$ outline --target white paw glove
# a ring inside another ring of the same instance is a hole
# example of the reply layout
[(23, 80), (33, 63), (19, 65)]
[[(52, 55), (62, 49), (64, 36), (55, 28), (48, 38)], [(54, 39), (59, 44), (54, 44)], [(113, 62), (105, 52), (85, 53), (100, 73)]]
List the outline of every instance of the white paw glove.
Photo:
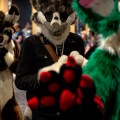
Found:
[(88, 60), (81, 55), (76, 51), (72, 51), (70, 54), (70, 56), (73, 56), (76, 61), (76, 63), (83, 67), (85, 66), (88, 61)]
[(39, 70), (38, 75), (38, 82), (40, 80), (40, 76), (41, 72), (54, 71), (58, 73), (59, 73), (59, 71), (61, 67), (64, 63), (66, 63), (68, 56), (64, 55), (62, 55), (58, 60), (57, 62), (49, 66), (43, 68)]

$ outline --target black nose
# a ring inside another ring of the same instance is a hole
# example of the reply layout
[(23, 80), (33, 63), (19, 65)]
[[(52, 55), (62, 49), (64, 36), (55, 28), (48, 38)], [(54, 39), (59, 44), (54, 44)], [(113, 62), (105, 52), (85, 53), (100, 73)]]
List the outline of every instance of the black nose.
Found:
[(3, 36), (0, 36), (0, 43), (3, 42)]
[(58, 17), (54, 17), (55, 20), (58, 20)]

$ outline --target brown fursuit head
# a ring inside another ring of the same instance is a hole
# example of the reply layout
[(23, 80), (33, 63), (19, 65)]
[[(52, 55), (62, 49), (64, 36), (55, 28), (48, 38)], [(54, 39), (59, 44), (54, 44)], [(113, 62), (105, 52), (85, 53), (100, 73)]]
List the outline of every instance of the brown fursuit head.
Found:
[(19, 58), (20, 52), (20, 48), (16, 42), (12, 40), (12, 35), (15, 31), (15, 29), (13, 27), (14, 24), (18, 21), (19, 17), (19, 10), (16, 5), (12, 5), (7, 14), (6, 14), (2, 11), (0, 11), (0, 120), (22, 120), (22, 116), (20, 108), (17, 102), (16, 101), (14, 94), (13, 85), (13, 73), (15, 73), (16, 69), (17, 62)]

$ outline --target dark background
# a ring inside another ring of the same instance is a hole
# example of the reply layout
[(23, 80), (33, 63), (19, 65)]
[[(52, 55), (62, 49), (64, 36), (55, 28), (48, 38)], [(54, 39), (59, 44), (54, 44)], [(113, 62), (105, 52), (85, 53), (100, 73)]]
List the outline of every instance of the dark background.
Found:
[(20, 17), (18, 23), (20, 23), (21, 30), (23, 28), (24, 28), (27, 22), (31, 22), (30, 18), (31, 20), (32, 9), (31, 5), (29, 1), (30, 0), (12, 0), (12, 4), (16, 4), (19, 8), (20, 12)]

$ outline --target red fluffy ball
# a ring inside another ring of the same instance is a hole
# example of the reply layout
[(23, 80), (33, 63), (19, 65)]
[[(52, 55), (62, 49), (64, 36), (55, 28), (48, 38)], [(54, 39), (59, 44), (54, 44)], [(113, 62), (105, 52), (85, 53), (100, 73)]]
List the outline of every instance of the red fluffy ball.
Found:
[(75, 78), (75, 73), (74, 75), (73, 71), (69, 70), (65, 70), (63, 74), (63, 77), (66, 83), (71, 83)]
[(27, 103), (29, 107), (33, 110), (37, 109), (38, 107), (39, 102), (37, 97), (32, 97), (34, 98), (29, 99)]
[(74, 94), (69, 90), (65, 89), (67, 90), (63, 90), (62, 94), (61, 92), (60, 100), (60, 104), (59, 105), (61, 110), (65, 111), (71, 107), (71, 105), (72, 107), (75, 101), (75, 94)]
[(94, 100), (94, 102), (98, 105), (96, 106), (100, 107), (102, 110), (104, 107), (103, 103), (99, 96), (95, 95)]
[(75, 67), (76, 66), (76, 62), (74, 58), (72, 56), (68, 56), (68, 61), (67, 59), (66, 66), (69, 67)]
[(76, 104), (82, 104), (82, 100), (84, 96), (83, 95), (82, 90), (81, 92), (80, 88), (77, 88), (77, 93)]
[(56, 101), (54, 97), (50, 96), (45, 96), (41, 98), (40, 103), (45, 106), (48, 107), (54, 106)]
[(58, 91), (60, 87), (58, 83), (53, 83), (48, 86), (48, 90), (52, 93), (54, 93), (58, 92)]
[(79, 86), (83, 88), (88, 88), (92, 87), (93, 83), (92, 79), (87, 75), (86, 76), (85, 74), (81, 76), (81, 80), (80, 81)]
[(41, 82), (45, 83), (49, 81), (51, 77), (52, 76), (50, 72), (41, 72), (40, 75), (40, 82)]

